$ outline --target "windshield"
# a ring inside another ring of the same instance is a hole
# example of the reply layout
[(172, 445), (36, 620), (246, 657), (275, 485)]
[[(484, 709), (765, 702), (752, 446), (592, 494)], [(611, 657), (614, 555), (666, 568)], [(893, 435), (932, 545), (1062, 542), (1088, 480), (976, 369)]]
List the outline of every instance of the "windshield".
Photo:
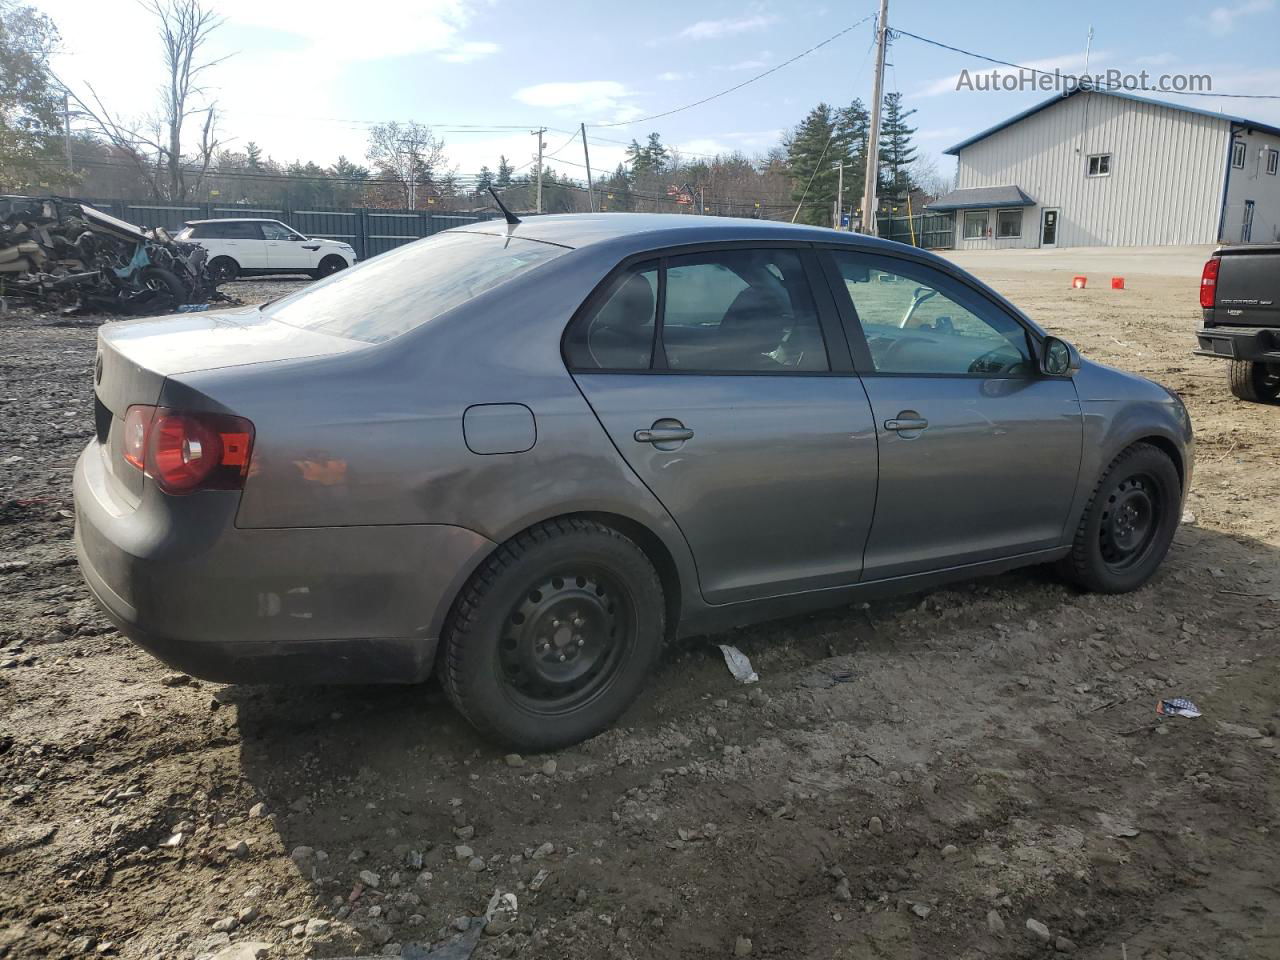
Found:
[(337, 274), (266, 306), (263, 313), (289, 325), (376, 344), (394, 338), (503, 283), (567, 252), (568, 248), (530, 240), (464, 232), (445, 232), (404, 246)]

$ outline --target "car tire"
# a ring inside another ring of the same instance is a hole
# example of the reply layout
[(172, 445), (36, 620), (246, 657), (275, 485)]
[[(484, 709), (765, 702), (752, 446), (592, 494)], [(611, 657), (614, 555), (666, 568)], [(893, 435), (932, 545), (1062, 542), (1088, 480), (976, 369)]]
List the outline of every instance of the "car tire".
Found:
[(322, 259), (317, 269), (311, 272), (311, 277), (316, 280), (324, 278), (348, 267), (349, 265), (345, 259), (337, 255), (328, 255)]
[(206, 269), (209, 277), (215, 285), (235, 280), (239, 275), (241, 266), (233, 259), (226, 256), (217, 256), (210, 261)]
[(650, 560), (634, 542), (612, 527), (575, 517), (540, 523), (500, 546), (474, 573), (456, 601), (443, 635), (441, 681), (448, 697), (463, 716), (485, 736), (529, 753), (551, 750), (577, 743), (607, 729), (639, 694), (660, 653), (665, 633), (664, 590)]
[(1128, 592), (1139, 588), (1151, 578), (1163, 560), (1179, 524), (1182, 499), (1181, 479), (1169, 455), (1149, 443), (1137, 443), (1125, 449), (1109, 464), (1095, 488), (1076, 531), (1070, 553), (1059, 565), (1066, 577), (1090, 591), (1108, 593)]
[(1280, 394), (1280, 364), (1271, 364), (1260, 362), (1232, 360), (1229, 365), (1228, 378), (1232, 394), (1240, 399), (1252, 402), (1273, 402)]

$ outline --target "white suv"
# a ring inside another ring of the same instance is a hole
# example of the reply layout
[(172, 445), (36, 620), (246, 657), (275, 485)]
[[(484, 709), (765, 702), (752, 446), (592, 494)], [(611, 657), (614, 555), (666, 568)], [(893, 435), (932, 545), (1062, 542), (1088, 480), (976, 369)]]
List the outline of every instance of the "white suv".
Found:
[(216, 284), (242, 276), (293, 273), (306, 273), (317, 280), (354, 264), (357, 258), (354, 249), (347, 243), (321, 238), (308, 238), (277, 220), (253, 218), (189, 220), (176, 238), (197, 243), (208, 251), (208, 271)]

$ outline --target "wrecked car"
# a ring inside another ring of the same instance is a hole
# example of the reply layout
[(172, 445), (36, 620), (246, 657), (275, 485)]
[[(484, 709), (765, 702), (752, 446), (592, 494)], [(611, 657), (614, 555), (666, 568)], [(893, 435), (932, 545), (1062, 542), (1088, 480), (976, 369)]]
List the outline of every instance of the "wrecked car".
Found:
[(137, 315), (173, 312), (183, 306), (230, 299), (220, 295), (206, 268), (207, 253), (198, 245), (175, 240), (162, 228), (146, 230), (74, 200), (57, 197), (0, 196), (0, 296), (19, 298), (63, 311), (92, 310)]

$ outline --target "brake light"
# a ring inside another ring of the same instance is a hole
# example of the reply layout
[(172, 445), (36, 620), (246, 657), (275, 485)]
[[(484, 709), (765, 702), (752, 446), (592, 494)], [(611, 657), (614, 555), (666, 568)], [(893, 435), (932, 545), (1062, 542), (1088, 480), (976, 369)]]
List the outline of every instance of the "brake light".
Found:
[(253, 425), (246, 419), (229, 415), (178, 411), (147, 405), (133, 405), (126, 411), (122, 452), (126, 462), (143, 471), (166, 493), (183, 494), (202, 489), (240, 489), (247, 475), (254, 434)]
[(1210, 259), (1205, 263), (1202, 274), (1200, 293), (1200, 304), (1203, 309), (1211, 309), (1215, 307), (1216, 301), (1216, 287), (1220, 266), (1220, 258), (1216, 257)]

